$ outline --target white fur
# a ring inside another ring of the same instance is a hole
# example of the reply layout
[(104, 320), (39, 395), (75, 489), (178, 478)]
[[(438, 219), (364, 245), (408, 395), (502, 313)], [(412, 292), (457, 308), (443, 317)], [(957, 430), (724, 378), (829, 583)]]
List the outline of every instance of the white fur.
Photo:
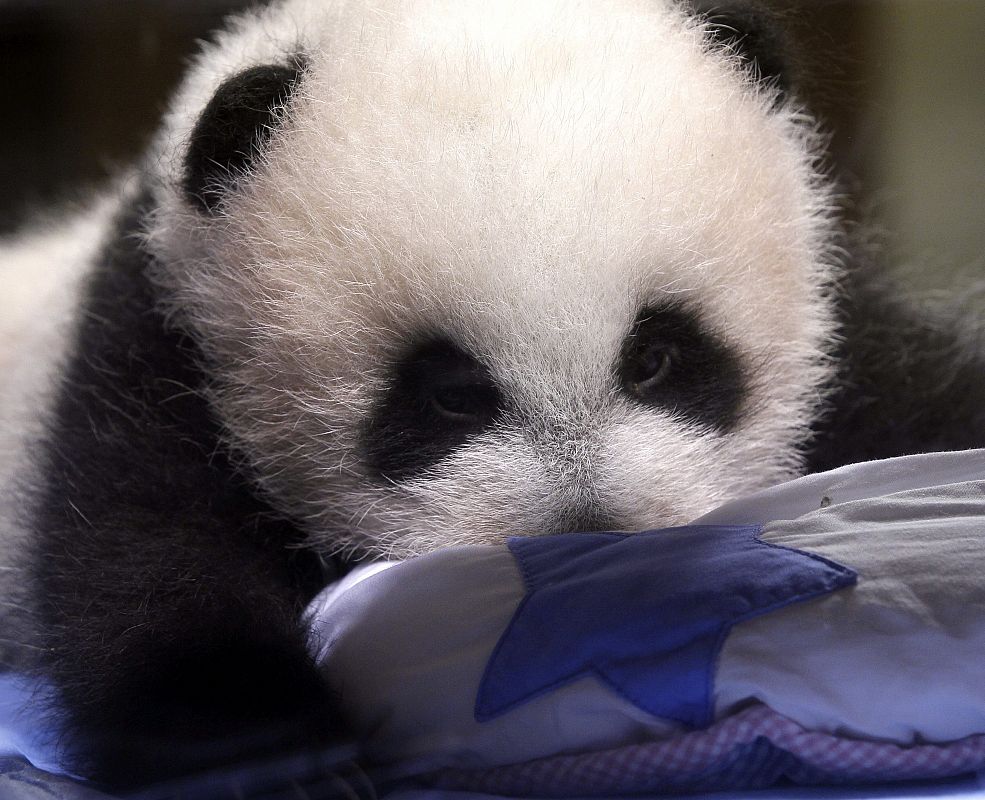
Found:
[[(264, 488), (279, 507), (303, 521), (312, 543), (326, 550), (357, 548), (379, 555), (407, 555), (454, 543), (496, 541), (509, 534), (557, 531), (576, 507), (615, 513), (631, 529), (687, 522), (729, 497), (790, 477), (800, 468), (799, 450), (829, 367), (823, 354), (832, 323), (822, 287), (831, 273), (829, 197), (815, 167), (816, 136), (811, 121), (792, 105), (771, 111), (775, 97), (753, 87), (736, 64), (704, 47), (702, 29), (670, 3), (647, 0), (290, 0), (239, 18), (198, 60), (171, 109), (151, 160), (157, 208), (146, 235), (174, 313), (200, 339), (215, 377), (214, 399), (234, 443), (258, 471)], [(386, 361), (419, 330), (444, 331), (479, 356), (518, 411), (417, 479), (382, 487), (369, 477), (358, 431), (386, 377)], [(614, 389), (611, 374), (620, 346), (641, 306), (673, 296), (699, 309), (707, 325), (738, 351), (753, 388), (738, 429), (723, 435), (631, 403)], [(191, 206), (181, 191), (182, 161), (189, 131), (220, 82), (248, 66), (286, 60), (301, 51), (311, 64), (264, 158), (213, 219)]]
[[(829, 273), (827, 196), (814, 170), (814, 128), (795, 108), (770, 113), (771, 98), (753, 88), (726, 58), (708, 56), (700, 30), (671, 7), (640, 1), (374, 0), (355, 3), (291, 2), (246, 19), (202, 59), (175, 106), (162, 142), (160, 209), (148, 236), (179, 314), (198, 332), (216, 369), (216, 400), (234, 439), (260, 471), (265, 487), (283, 509), (304, 519), (313, 542), (329, 549), (346, 544), (398, 556), (439, 546), (556, 530), (574, 506), (613, 511), (632, 529), (685, 522), (730, 496), (786, 478), (799, 468), (798, 450), (824, 374), (823, 342), (832, 324), (819, 287)], [(421, 328), (447, 332), (479, 356), (521, 410), (419, 479), (380, 488), (367, 478), (357, 432), (383, 379), (386, 359)], [(633, 405), (612, 391), (610, 373), (621, 343), (641, 305), (673, 293), (698, 307), (709, 325), (738, 350), (754, 384), (748, 413), (737, 431), (721, 435)], [(178, 192), (181, 146), (195, 115), (221, 80), (245, 67), (300, 51), (312, 62), (283, 128), (275, 133), (267, 157), (215, 222), (204, 221)]]

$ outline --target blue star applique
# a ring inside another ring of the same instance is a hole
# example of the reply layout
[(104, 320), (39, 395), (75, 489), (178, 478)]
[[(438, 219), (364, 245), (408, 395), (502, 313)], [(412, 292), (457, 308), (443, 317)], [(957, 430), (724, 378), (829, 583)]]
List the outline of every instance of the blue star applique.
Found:
[(714, 672), (719, 651), (733, 624), (855, 584), (855, 571), (819, 556), (761, 541), (759, 526), (690, 526), (632, 534), (590, 533), (511, 539), (508, 543), (522, 574), (527, 592), (490, 657), (476, 697), (475, 718), (482, 723), (535, 697), (587, 675), (593, 675), (636, 706), (656, 716), (700, 728), (712, 722)]

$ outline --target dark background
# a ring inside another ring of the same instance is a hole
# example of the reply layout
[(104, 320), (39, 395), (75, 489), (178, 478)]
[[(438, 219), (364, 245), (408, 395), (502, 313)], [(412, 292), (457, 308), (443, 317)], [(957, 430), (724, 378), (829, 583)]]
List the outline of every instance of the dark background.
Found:
[[(934, 285), (948, 282), (951, 268), (985, 267), (985, 48), (985, 1), (960, 0), (769, 0), (790, 22), (793, 50), (802, 57), (809, 103), (832, 132), (832, 164), (863, 210), (894, 233), (892, 250), (914, 280)], [(130, 161), (143, 149), (197, 39), (207, 35), (230, 10), (248, 5), (240, 0), (0, 0), (0, 168), (0, 232), (11, 230), (39, 207), (79, 197)]]

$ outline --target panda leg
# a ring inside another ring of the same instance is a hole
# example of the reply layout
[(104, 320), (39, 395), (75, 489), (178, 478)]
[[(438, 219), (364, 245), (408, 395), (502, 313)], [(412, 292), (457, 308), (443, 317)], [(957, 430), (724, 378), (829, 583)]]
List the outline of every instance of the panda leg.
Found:
[(222, 431), (205, 396), (201, 361), (193, 343), (166, 323), (147, 272), (148, 259), (135, 235), (147, 210), (141, 200), (118, 219), (87, 285), (74, 345), (50, 419), (40, 462), (44, 482), (37, 492), (34, 515), (33, 591), (40, 634), (42, 676), (52, 685), (69, 753), (80, 773), (111, 785), (134, 785), (231, 761), (327, 741), (333, 736), (331, 702), (307, 652), (300, 621), (301, 610), (320, 584), (314, 557), (300, 548), (300, 533), (260, 499), (257, 488), (223, 444)]

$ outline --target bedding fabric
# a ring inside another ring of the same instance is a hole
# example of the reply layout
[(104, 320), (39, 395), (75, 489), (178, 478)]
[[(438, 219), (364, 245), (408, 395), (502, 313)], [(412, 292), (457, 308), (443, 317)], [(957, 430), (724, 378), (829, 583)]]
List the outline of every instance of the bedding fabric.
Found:
[[(265, 765), (145, 792), (143, 798), (389, 797), (399, 800), (490, 800), (495, 797), (656, 796), (724, 790), (731, 797), (778, 798), (947, 797), (985, 800), (985, 558), (985, 450), (915, 456), (848, 467), (799, 480), (735, 501), (694, 522), (703, 530), (747, 530), (763, 543), (830, 564), (832, 581), (811, 597), (790, 598), (819, 576), (795, 566), (794, 582), (776, 581), (788, 601), (730, 622), (712, 650), (707, 707), (712, 725), (703, 727), (685, 713), (660, 718), (590, 670), (559, 681), (477, 721), (477, 699), (493, 652), (536, 578), (524, 575), (513, 548), (458, 548), (398, 564), (372, 564), (326, 590), (309, 609), (313, 651), (342, 695), (380, 767), (368, 776), (347, 762), (351, 752)], [(107, 797), (61, 773), (49, 720), (39, 715), (32, 688), (14, 675), (0, 675), (0, 800), (103, 800)], [(629, 569), (597, 603), (611, 617), (634, 592), (616, 588), (635, 573)], [(556, 644), (549, 612), (539, 629), (526, 630), (544, 653)], [(638, 629), (615, 643), (617, 657)], [(502, 691), (511, 692), (510, 665)], [(671, 623), (660, 634), (680, 633)]]
[[(516, 541), (505, 547), (459, 547), (355, 576), (328, 591), (311, 610), (314, 651), (376, 761), (432, 774), (441, 786), (533, 796), (589, 796), (771, 785), (778, 782), (827, 783), (939, 778), (985, 770), (985, 667), (985, 459), (980, 451), (860, 465), (792, 482), (709, 515), (692, 527), (625, 536), (589, 534)], [(734, 574), (737, 550), (716, 561), (725, 538), (707, 539), (708, 532), (742, 535), (752, 527), (767, 547), (783, 549), (857, 576), (857, 584), (835, 580), (822, 590), (789, 603), (805, 576), (787, 578), (767, 559), (760, 574)], [(718, 628), (717, 648), (705, 647), (708, 630), (694, 624), (688, 603), (707, 608), (700, 584), (718, 581), (749, 610), (762, 605), (753, 592), (777, 577), (776, 603)], [(634, 543), (627, 558), (606, 561), (589, 552), (622, 540)], [(667, 705), (657, 694), (665, 683), (684, 706)], [(692, 541), (708, 557), (696, 560), (677, 541)], [(528, 546), (541, 553), (544, 565), (532, 569)], [(697, 691), (712, 672), (705, 698)], [(705, 709), (715, 725), (703, 731)], [(644, 622), (626, 627), (627, 616)]]

